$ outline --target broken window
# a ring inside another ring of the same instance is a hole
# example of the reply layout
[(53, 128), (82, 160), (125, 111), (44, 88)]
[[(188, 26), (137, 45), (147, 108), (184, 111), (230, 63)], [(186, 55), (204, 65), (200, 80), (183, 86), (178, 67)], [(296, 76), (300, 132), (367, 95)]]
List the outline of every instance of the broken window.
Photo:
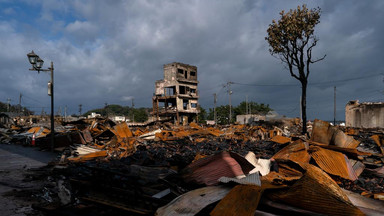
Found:
[(195, 71), (191, 71), (190, 74), (190, 76), (196, 76), (196, 72)]
[(183, 109), (186, 110), (188, 109), (188, 101), (189, 100), (185, 99), (183, 101)]
[(166, 87), (165, 89), (165, 93), (167, 96), (171, 96), (175, 95), (175, 87)]
[(196, 93), (196, 89), (191, 88), (190, 91), (192, 93)]
[(186, 80), (188, 77), (188, 71), (187, 72), (186, 70), (184, 75)]
[(179, 94), (186, 94), (186, 90), (185, 86), (179, 86)]
[(185, 73), (184, 72), (182, 69), (178, 69), (178, 73), (181, 74)]
[(187, 85), (186, 89), (186, 93), (189, 93), (190, 91), (190, 89)]
[(193, 108), (197, 108), (197, 103), (191, 103), (191, 107)]
[(163, 102), (159, 102), (159, 108), (165, 108), (165, 103)]

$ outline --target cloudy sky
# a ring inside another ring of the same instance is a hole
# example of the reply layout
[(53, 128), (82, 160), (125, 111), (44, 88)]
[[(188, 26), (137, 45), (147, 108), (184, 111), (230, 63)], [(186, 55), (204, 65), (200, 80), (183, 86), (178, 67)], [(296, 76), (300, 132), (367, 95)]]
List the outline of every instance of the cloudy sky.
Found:
[(315, 33), (320, 40), (312, 53), (316, 57), (327, 55), (324, 60), (313, 65), (309, 79), (308, 96), (308, 119), (333, 120), (334, 85), (337, 89), (337, 119), (344, 120), (344, 106), (349, 100), (372, 101), (384, 101), (384, 57), (383, 53), (384, 47), (384, 1), (378, 0), (365, 1), (357, 0), (324, 1), (248, 0), (197, 0), (181, 1), (111, 0), (107, 1), (57, 0), (26, 1), (18, 0), (0, 0), (0, 102), (6, 102), (9, 97), (12, 104), (19, 104), (19, 94), (23, 94), (21, 103), (40, 114), (43, 107), (48, 112), (50, 108), (50, 99), (47, 93), (48, 74), (27, 70), (31, 67), (25, 55), (33, 49), (45, 62), (45, 68), (53, 60), (55, 71), (55, 112), (67, 106), (69, 114), (78, 113), (79, 104), (83, 104), (83, 111), (103, 107), (105, 103), (111, 104), (130, 105), (130, 98), (134, 98), (135, 107), (151, 107), (155, 81), (162, 79), (164, 63), (181, 62), (197, 66), (198, 72), (200, 98), (199, 103), (205, 108), (213, 107), (213, 93), (218, 94), (218, 105), (228, 104), (228, 95), (223, 85), (228, 82), (233, 82), (232, 104), (237, 105), (246, 98), (255, 102), (268, 104), (279, 113), (291, 117), (299, 116), (299, 104), (301, 91), (299, 82), (290, 76), (288, 71), (280, 61), (270, 55), (265, 37), (268, 26), (273, 19), (278, 19), (280, 10), (287, 11), (305, 3), (309, 8), (318, 7), (322, 8), (321, 23), (315, 28)]

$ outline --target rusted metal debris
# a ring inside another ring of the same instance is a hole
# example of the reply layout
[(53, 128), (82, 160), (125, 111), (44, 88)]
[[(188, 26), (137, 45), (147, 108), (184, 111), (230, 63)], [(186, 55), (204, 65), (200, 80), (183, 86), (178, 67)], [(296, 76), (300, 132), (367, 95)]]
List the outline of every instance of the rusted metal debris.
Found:
[[(292, 131), (301, 131), (295, 128), (288, 134), (286, 128), (239, 125), (232, 125), (225, 127), (207, 127), (194, 123), (187, 126), (174, 126), (167, 123), (145, 127), (129, 127), (126, 123), (116, 124), (106, 119), (95, 119), (91, 121), (80, 121), (65, 125), (64, 130), (57, 130), (55, 137), (64, 153), (53, 172), (66, 176), (72, 192), (71, 203), (78, 199), (81, 204), (94, 203), (137, 214), (152, 215), (192, 215), (199, 214), (224, 215), (229, 214), (253, 215), (257, 212), (262, 213), (290, 214), (294, 212), (302, 214), (360, 215), (364, 209), (364, 213), (378, 210), (366, 204), (362, 207), (350, 201), (343, 188), (353, 191), (363, 196), (378, 200), (383, 199), (384, 163), (382, 147), (383, 143), (383, 133), (339, 128), (319, 120), (314, 121), (311, 137), (300, 136)], [(49, 142), (47, 129), (36, 128), (9, 135), (0, 135), (0, 139), (14, 139), (26, 144), (31, 134), (43, 131), (36, 142), (37, 146), (44, 147), (44, 142)]]
[(360, 142), (347, 135), (341, 130), (336, 127), (330, 125), (330, 123), (316, 119), (313, 124), (311, 139), (313, 141), (329, 145), (335, 145), (339, 147), (350, 148), (356, 148), (359, 144)]
[(320, 169), (312, 165), (303, 165), (306, 170), (302, 177), (290, 187), (288, 189), (270, 193), (270, 198), (284, 202), (300, 208), (324, 214), (329, 215), (365, 215), (357, 207), (352, 204), (348, 197), (334, 181), (325, 173)]
[(209, 215), (216, 216), (227, 216), (236, 215), (253, 216), (257, 210), (258, 204), (262, 196), (263, 189), (260, 187), (248, 185), (237, 185), (217, 204), (215, 208)]

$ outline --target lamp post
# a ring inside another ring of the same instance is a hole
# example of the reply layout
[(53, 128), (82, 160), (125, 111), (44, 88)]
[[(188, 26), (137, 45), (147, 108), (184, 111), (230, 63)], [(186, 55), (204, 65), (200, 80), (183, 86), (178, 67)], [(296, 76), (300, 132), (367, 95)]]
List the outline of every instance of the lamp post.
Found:
[(54, 149), (54, 87), (53, 83), (54, 79), (53, 80), (54, 74), (53, 76), (54, 72), (53, 62), (51, 62), (51, 67), (46, 69), (42, 69), (42, 68), (44, 61), (37, 55), (32, 51), (32, 52), (27, 54), (28, 59), (32, 66), (31, 71), (36, 71), (40, 74), (40, 71), (46, 72), (50, 72), (51, 78), (50, 82), (48, 84), (48, 93), (51, 97), (51, 151), (55, 150)]

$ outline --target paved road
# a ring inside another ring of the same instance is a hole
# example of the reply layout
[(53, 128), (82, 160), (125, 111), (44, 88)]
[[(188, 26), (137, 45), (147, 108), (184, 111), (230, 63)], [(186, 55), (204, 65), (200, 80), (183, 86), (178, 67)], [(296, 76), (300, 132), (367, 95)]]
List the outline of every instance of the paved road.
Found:
[(19, 146), (19, 145), (0, 144), (0, 215), (14, 216), (35, 215), (40, 215), (33, 210), (28, 202), (24, 200), (19, 200), (15, 197), (9, 195), (17, 192), (17, 190), (36, 187), (32, 182), (23, 182), (24, 176), (28, 169), (40, 167), (45, 165), (57, 157), (57, 153), (47, 152), (42, 152), (35, 148)]

